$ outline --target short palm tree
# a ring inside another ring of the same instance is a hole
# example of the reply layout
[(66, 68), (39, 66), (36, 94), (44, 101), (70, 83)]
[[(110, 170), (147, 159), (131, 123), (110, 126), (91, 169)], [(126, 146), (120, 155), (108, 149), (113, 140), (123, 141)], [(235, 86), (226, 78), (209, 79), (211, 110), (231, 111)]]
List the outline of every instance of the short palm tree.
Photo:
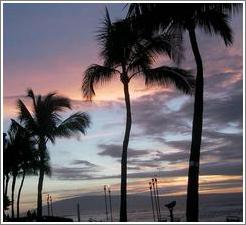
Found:
[(78, 112), (74, 113), (63, 121), (60, 114), (67, 109), (71, 109), (71, 102), (68, 98), (60, 96), (55, 93), (50, 93), (44, 96), (40, 95), (34, 95), (34, 93), (31, 89), (27, 91), (27, 97), (31, 98), (32, 104), (31, 112), (20, 98), (17, 103), (19, 111), (18, 119), (20, 120), (20, 124), (16, 123), (16, 125), (24, 127), (35, 140), (38, 146), (39, 168), (38, 192), (37, 203), (37, 217), (40, 218), (42, 217), (42, 192), (44, 176), (47, 171), (47, 163), (49, 159), (49, 156), (46, 145), (49, 140), (54, 143), (56, 137), (70, 137), (74, 134), (80, 132), (78, 133), (86, 134), (86, 130), (90, 124), (90, 119), (89, 115), (83, 112)]
[(5, 132), (3, 135), (3, 195), (6, 196), (7, 196), (9, 179), (10, 179), (10, 173), (11, 167), (10, 169), (11, 156), (9, 152), (8, 143), (7, 135)]
[(125, 20), (119, 21), (112, 23), (107, 9), (102, 28), (97, 36), (101, 46), (101, 56), (104, 61), (103, 65), (94, 64), (88, 67), (84, 74), (82, 86), (82, 90), (84, 97), (91, 100), (94, 94), (95, 96), (94, 86), (99, 83), (103, 84), (113, 79), (119, 79), (123, 85), (126, 109), (126, 125), (124, 138), (123, 142), (121, 164), (121, 192), (120, 215), (120, 221), (123, 222), (127, 221), (127, 152), (132, 122), (129, 89), (129, 82), (136, 77), (143, 77), (147, 85), (154, 84), (165, 85), (163, 86), (172, 85), (185, 93), (191, 93), (193, 86), (193, 78), (190, 74), (190, 72), (177, 68), (163, 66), (156, 68), (151, 67), (153, 64), (156, 56), (160, 54), (165, 54), (172, 58), (175, 58), (175, 50), (174, 46), (177, 47), (177, 39), (171, 37), (165, 34), (154, 34), (147, 38), (149, 39), (144, 39), (138, 34), (137, 30), (133, 30), (131, 25)]
[(20, 126), (18, 126), (18, 123), (14, 120), (12, 118), (11, 123), (10, 130), (15, 133), (20, 133), (21, 135), (21, 146), (19, 146), (18, 152), (19, 152), (18, 156), (19, 166), (19, 170), (18, 175), (22, 177), (18, 192), (16, 205), (17, 207), (17, 218), (19, 218), (20, 207), (20, 198), (22, 189), (26, 175), (37, 175), (38, 165), (38, 152), (37, 152), (35, 140), (31, 137), (28, 131), (24, 128)]
[(6, 221), (7, 220), (6, 216), (5, 211), (8, 210), (10, 205), (11, 205), (11, 201), (10, 201), (8, 196), (4, 195), (3, 198), (3, 221)]
[(128, 16), (137, 16), (139, 22), (135, 23), (138, 27), (141, 26), (142, 30), (146, 30), (146, 27), (151, 30), (160, 28), (165, 29), (169, 32), (173, 32), (181, 34), (186, 31), (188, 31), (191, 45), (197, 68), (195, 96), (191, 147), (190, 154), (188, 178), (187, 201), (187, 209), (186, 213), (187, 221), (198, 221), (199, 207), (199, 194), (198, 196), (199, 180), (200, 152), (202, 135), (203, 119), (203, 64), (198, 45), (196, 35), (196, 29), (199, 28), (211, 35), (220, 35), (226, 46), (231, 45), (232, 43), (232, 32), (229, 23), (230, 14), (240, 8), (240, 4), (222, 3), (187, 3), (153, 4), (147, 4), (135, 3), (130, 5), (129, 9)]
[(12, 176), (11, 196), (11, 217), (14, 218), (15, 216), (15, 209), (14, 211), (15, 205), (15, 192), (16, 180), (20, 170), (20, 166), (21, 152), (23, 148), (23, 134), (19, 129), (17, 130), (11, 130), (11, 128), (8, 132), (9, 139), (8, 142), (6, 151), (8, 154), (9, 158), (8, 165), (7, 165), (10, 169), (10, 173)]

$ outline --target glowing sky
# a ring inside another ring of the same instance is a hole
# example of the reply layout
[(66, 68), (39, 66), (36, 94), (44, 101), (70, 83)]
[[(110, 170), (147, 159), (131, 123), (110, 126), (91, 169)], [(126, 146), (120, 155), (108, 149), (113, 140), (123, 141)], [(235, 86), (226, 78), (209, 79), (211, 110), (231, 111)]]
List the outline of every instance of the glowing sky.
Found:
[[(14, 118), (16, 114), (15, 102), (19, 97), (26, 101), (24, 95), (27, 88), (31, 87), (35, 93), (45, 94), (51, 91), (55, 91), (72, 99), (74, 110), (80, 110), (88, 112), (91, 116), (93, 124), (85, 137), (77, 137), (69, 139), (57, 139), (56, 145), (48, 144), (53, 174), (51, 178), (45, 178), (44, 187), (44, 192), (50, 192), (55, 200), (88, 193), (102, 193), (104, 184), (111, 184), (114, 195), (119, 192), (119, 184), (121, 147), (124, 131), (125, 113), (122, 86), (118, 80), (113, 81), (105, 87), (97, 87), (96, 96), (93, 103), (84, 102), (82, 98), (80, 88), (83, 72), (90, 64), (101, 62), (98, 56), (99, 49), (95, 39), (95, 33), (100, 26), (100, 20), (104, 14), (105, 4), (18, 4), (4, 4), (4, 31), (3, 35), (4, 41), (4, 72), (3, 76), (4, 86), (4, 118), (3, 123), (5, 132), (8, 128), (10, 118)], [(242, 169), (243, 141), (242, 137), (243, 99), (243, 79), (242, 75), (243, 61), (243, 34), (242, 13), (232, 18), (231, 24), (234, 32), (234, 45), (229, 48), (224, 47), (223, 42), (218, 38), (205, 35), (199, 31), (197, 35), (205, 70), (205, 97), (204, 128), (201, 161), (201, 173), (200, 192), (208, 193), (242, 192)], [(148, 184), (147, 180), (155, 174), (159, 175), (161, 192), (167, 195), (176, 195), (185, 194), (188, 160), (191, 137), (191, 129), (193, 106), (193, 97), (185, 96), (172, 89), (156, 88), (146, 88), (140, 79), (136, 79), (131, 85), (133, 123), (129, 148), (129, 193), (142, 192), (148, 191)], [(37, 186), (37, 177), (29, 177), (25, 182), (22, 201), (25, 209), (31, 206), (35, 206)], [(125, 4), (106, 4), (113, 19), (123, 18), (127, 11), (123, 9)], [(185, 34), (185, 59), (181, 66), (188, 69), (195, 69), (194, 60)], [(159, 58), (158, 64), (170, 63), (167, 59)]]

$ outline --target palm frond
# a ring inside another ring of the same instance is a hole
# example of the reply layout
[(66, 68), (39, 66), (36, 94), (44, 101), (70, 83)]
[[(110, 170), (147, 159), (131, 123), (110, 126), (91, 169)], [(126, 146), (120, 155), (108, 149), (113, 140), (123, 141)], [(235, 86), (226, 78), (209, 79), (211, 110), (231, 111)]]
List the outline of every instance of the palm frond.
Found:
[(91, 122), (88, 114), (83, 112), (76, 112), (63, 121), (56, 129), (55, 132), (55, 136), (65, 137), (69, 137), (73, 135), (75, 133), (79, 132), (85, 135), (86, 134), (86, 130), (90, 125)]
[(195, 79), (191, 72), (192, 71), (189, 71), (177, 68), (164, 66), (162, 66), (157, 68), (151, 69), (144, 71), (143, 76), (144, 74), (145, 78), (146, 85), (154, 85), (167, 86), (172, 85), (179, 90), (186, 94), (193, 94), (195, 82)]
[(143, 54), (140, 52), (144, 52), (144, 54), (146, 54), (151, 58), (153, 58), (160, 55), (166, 55), (175, 62), (179, 63), (182, 58), (183, 58), (182, 35), (180, 35), (172, 33), (166, 34), (168, 33), (163, 33), (159, 34), (160, 33), (157, 34), (147, 38), (146, 40), (143, 40), (143, 45), (137, 53), (138, 54)]
[(18, 118), (24, 125), (28, 130), (36, 130), (36, 126), (35, 121), (33, 117), (26, 106), (22, 101), (22, 100), (19, 99), (17, 102), (18, 114)]
[(82, 83), (82, 88), (83, 96), (87, 99), (91, 100), (94, 95), (95, 95), (94, 86), (99, 83), (101, 83), (101, 85), (111, 80), (114, 74), (119, 73), (116, 69), (108, 67), (95, 64), (94, 64), (87, 68), (87, 69), (84, 73), (84, 77)]
[(36, 103), (36, 99), (34, 93), (32, 89), (27, 89), (27, 97), (30, 97), (32, 99), (33, 103), (33, 106), (35, 112), (36, 110), (37, 104)]
[(233, 38), (232, 31), (229, 24), (229, 16), (214, 9), (210, 9), (212, 10), (205, 11), (200, 13), (197, 19), (198, 21), (198, 25), (207, 33), (211, 34), (211, 35), (215, 34), (219, 34), (223, 39), (226, 46), (231, 45), (233, 41)]
[(137, 3), (131, 3), (128, 10), (127, 17), (137, 16), (141, 15), (140, 11), (140, 7), (138, 6), (141, 4)]
[(20, 131), (23, 133), (27, 133), (28, 132), (26, 128), (24, 127), (19, 123), (15, 120), (13, 119), (11, 119), (11, 124), (9, 130), (11, 133), (16, 133)]
[(238, 3), (234, 2), (235, 3), (215, 3), (203, 4), (204, 6), (204, 10), (209, 10), (214, 9), (222, 13), (228, 14), (229, 15), (233, 15), (234, 13), (238, 13), (239, 11), (243, 9), (243, 5), (242, 3)]
[(52, 93), (48, 93), (44, 98), (43, 103), (44, 101), (44, 106), (50, 113), (62, 111), (66, 108), (71, 109), (71, 102), (69, 98), (61, 96), (59, 96), (54, 92), (50, 92)]
[(109, 13), (107, 7), (106, 7), (105, 11), (105, 15), (102, 22), (102, 26), (98, 29), (96, 37), (97, 41), (99, 41), (101, 48), (101, 52), (100, 54), (102, 58), (106, 61), (108, 62), (104, 64), (110, 65), (112, 64), (110, 60), (110, 56), (111, 52), (109, 51), (113, 48), (110, 48), (110, 46), (106, 47), (108, 44), (108, 43), (112, 43), (110, 44), (113, 45), (113, 41), (112, 40), (109, 42), (109, 41), (112, 37), (111, 38), (112, 28), (112, 24)]
[(134, 55), (129, 63), (129, 64), (127, 68), (127, 72), (130, 71), (133, 73), (140, 73), (142, 71), (150, 68), (152, 63), (153, 63), (154, 59), (153, 57), (148, 55), (148, 52), (140, 51)]
[(157, 5), (161, 6), (159, 5), (161, 4), (151, 3), (131, 3), (128, 10), (127, 17), (138, 17), (142, 15), (145, 15), (153, 11), (153, 8), (156, 8)]

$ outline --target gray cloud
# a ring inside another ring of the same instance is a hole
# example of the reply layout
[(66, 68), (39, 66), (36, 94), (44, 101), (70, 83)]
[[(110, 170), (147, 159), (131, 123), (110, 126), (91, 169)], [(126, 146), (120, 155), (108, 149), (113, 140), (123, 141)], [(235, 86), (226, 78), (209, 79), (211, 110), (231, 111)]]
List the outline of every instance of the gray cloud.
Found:
[[(103, 149), (103, 151), (99, 152), (98, 155), (105, 156), (109, 156), (113, 158), (121, 158), (122, 150), (122, 146), (114, 144), (101, 144), (97, 146), (101, 149)], [(128, 158), (137, 157), (145, 155), (146, 155), (150, 152), (147, 150), (138, 150), (130, 148), (128, 148)]]
[(161, 166), (160, 162), (156, 161), (155, 158), (152, 158), (148, 157), (148, 159), (141, 160), (139, 159), (133, 158), (135, 159), (129, 159), (128, 161), (128, 165), (132, 165), (141, 169), (145, 169), (146, 167), (151, 168), (159, 168)]
[(100, 171), (100, 167), (97, 165), (85, 160), (73, 160), (70, 165), (74, 165), (74, 167), (62, 166), (55, 166), (52, 170), (52, 175), (58, 179), (65, 180), (82, 180), (93, 179), (96, 173)]
[(71, 163), (71, 165), (84, 165), (88, 167), (96, 167), (96, 165), (88, 161), (84, 160), (73, 160)]
[(91, 173), (96, 171), (95, 168), (84, 168), (78, 167), (74, 168), (68, 167), (59, 167), (57, 168), (53, 168), (52, 170), (54, 178), (55, 176), (57, 179), (66, 180), (80, 180), (89, 179), (93, 178), (93, 175)]
[[(228, 134), (216, 132), (206, 130), (203, 134), (203, 138), (201, 150), (201, 160), (208, 158), (211, 160), (216, 160), (217, 164), (221, 161), (231, 161), (242, 162), (243, 153), (242, 151), (243, 147), (242, 138), (242, 133), (236, 134)], [(170, 164), (174, 164), (178, 162), (187, 162), (189, 158), (190, 148), (190, 140), (174, 141), (169, 141), (161, 140), (166, 144), (176, 150), (172, 154), (172, 152), (167, 153), (158, 151), (156, 155), (155, 162), (160, 161), (164, 161)], [(212, 167), (212, 161), (211, 164)]]

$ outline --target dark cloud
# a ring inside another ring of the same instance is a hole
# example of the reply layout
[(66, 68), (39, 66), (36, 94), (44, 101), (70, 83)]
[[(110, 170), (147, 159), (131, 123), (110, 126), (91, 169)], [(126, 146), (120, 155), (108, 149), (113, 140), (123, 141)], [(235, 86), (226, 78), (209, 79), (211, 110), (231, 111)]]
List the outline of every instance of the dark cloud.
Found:
[[(77, 168), (63, 167), (53, 168), (53, 174), (57, 179), (66, 180), (98, 180), (105, 179), (120, 178), (120, 174), (116, 175), (108, 175), (104, 176), (100, 175), (97, 175), (98, 169), (94, 168), (83, 168), (75, 167)], [(221, 175), (234, 176), (232, 175), (242, 176), (243, 164), (242, 162), (233, 162), (227, 161), (229, 162), (215, 162), (201, 163), (200, 168), (200, 175)], [(138, 161), (133, 163), (141, 165), (139, 166), (135, 166), (129, 165), (129, 171), (138, 171), (136, 172), (128, 172), (128, 178), (153, 178), (153, 171), (140, 172), (145, 165), (146, 162), (142, 161), (142, 162)], [(168, 170), (168, 166), (158, 170), (158, 176), (164, 178), (162, 179), (183, 176), (187, 176), (188, 172), (188, 167), (183, 169)], [(157, 169), (160, 161), (152, 161), (152, 166)], [(188, 166), (188, 161), (186, 165)], [(128, 164), (133, 164), (132, 162)]]
[[(137, 159), (129, 159), (128, 161), (128, 165), (132, 165), (136, 167), (138, 167), (142, 169), (145, 169), (146, 167), (149, 168), (159, 168), (161, 166), (160, 162), (156, 161), (155, 158), (151, 158), (153, 159), (147, 159), (143, 160)], [(149, 156), (148, 158), (150, 158)]]
[(166, 131), (175, 131), (179, 130), (182, 131), (188, 128), (186, 123), (182, 119), (178, 121), (179, 116), (171, 108), (167, 106), (168, 101), (173, 100), (180, 98), (181, 94), (176, 93), (172, 92), (161, 91), (151, 95), (141, 97), (134, 101), (132, 105), (133, 110), (133, 123), (143, 130), (143, 133), (140, 135), (160, 136)]
[(189, 153), (186, 148), (185, 150), (177, 152), (171, 153), (164, 153), (159, 151), (157, 155), (157, 158), (154, 160), (158, 161), (167, 162), (171, 164), (181, 161), (188, 161), (189, 157)]
[(84, 168), (78, 167), (74, 168), (68, 167), (60, 167), (56, 168), (53, 168), (52, 170), (53, 176), (57, 178), (57, 179), (66, 180), (82, 180), (89, 179), (93, 178), (93, 175), (91, 173), (96, 171), (95, 168), (90, 168), (82, 167)]
[(128, 166), (127, 169), (130, 170), (135, 170), (139, 171), (143, 168), (136, 166)]
[[(243, 153), (242, 148), (243, 150), (242, 133), (234, 134), (228, 134), (212, 131), (205, 130), (203, 133), (203, 139), (201, 149), (201, 160), (205, 160), (209, 158), (213, 162), (216, 160), (217, 163), (230, 161), (242, 162)], [(178, 162), (187, 162), (189, 158), (190, 148), (190, 140), (174, 141), (167, 141), (161, 140), (166, 144), (174, 149), (174, 152), (168, 152), (168, 153), (157, 151), (155, 162), (162, 161), (168, 162), (170, 164), (174, 164)]]
[[(101, 144), (97, 146), (101, 149), (103, 149), (103, 151), (99, 152), (98, 155), (105, 156), (109, 156), (113, 158), (121, 158), (122, 151), (122, 147), (121, 145), (111, 144)], [(128, 148), (128, 159), (133, 157), (137, 157), (149, 154), (149, 151), (147, 150), (138, 150), (130, 148)]]
[(232, 93), (227, 97), (220, 99), (212, 99), (208, 101), (205, 101), (204, 106), (205, 110), (204, 111), (204, 119), (208, 121), (208, 124), (205, 123), (205, 126), (209, 126), (220, 127), (226, 126), (229, 122), (237, 123), (241, 126), (242, 125), (243, 113), (243, 98), (242, 93), (238, 94), (234, 94)]
[[(193, 108), (194, 101), (192, 97), (179, 101), (180, 95), (176, 93), (163, 91), (156, 93), (151, 96), (143, 96), (133, 102), (134, 125), (135, 123), (141, 131), (138, 135), (141, 136), (146, 135), (162, 143), (169, 140), (165, 136), (171, 133), (176, 134), (174, 133), (181, 135), (191, 137), (192, 126)], [(214, 89), (210, 91), (209, 95), (205, 95), (204, 102), (204, 131), (209, 130), (216, 133), (218, 130), (229, 129), (237, 129), (240, 133), (242, 128), (243, 104), (242, 80), (239, 80), (230, 85), (230, 89), (227, 90), (226, 93)], [(178, 110), (168, 107), (168, 103), (172, 101), (176, 101)], [(190, 144), (186, 144), (183, 148), (187, 148)], [(223, 87), (220, 89), (227, 89)]]
[(71, 165), (84, 165), (88, 167), (96, 167), (96, 165), (88, 161), (84, 160), (75, 160), (71, 162)]
[(235, 175), (242, 176), (243, 168), (243, 162), (232, 162), (228, 161), (226, 162), (220, 162), (206, 163), (201, 165), (200, 172), (201, 175)]
[(97, 165), (85, 160), (73, 160), (70, 165), (74, 165), (74, 167), (60, 166), (62, 167), (55, 166), (52, 170), (52, 175), (58, 179), (65, 180), (82, 180), (93, 179), (96, 173), (100, 171), (100, 167)]
[[(152, 153), (158, 152), (155, 150), (151, 150), (153, 149), (147, 150), (142, 150), (138, 149), (128, 148), (128, 169), (131, 170), (142, 170), (147, 167), (150, 168), (156, 168), (160, 166), (160, 163), (153, 160), (157, 157), (155, 157), (151, 156), (151, 152)], [(113, 144), (108, 145), (102, 144), (97, 146), (102, 149), (104, 150), (100, 152), (97, 154), (104, 156), (109, 156), (113, 158), (117, 158), (117, 160), (119, 163), (121, 162), (122, 146)], [(141, 158), (144, 157), (144, 159)]]

